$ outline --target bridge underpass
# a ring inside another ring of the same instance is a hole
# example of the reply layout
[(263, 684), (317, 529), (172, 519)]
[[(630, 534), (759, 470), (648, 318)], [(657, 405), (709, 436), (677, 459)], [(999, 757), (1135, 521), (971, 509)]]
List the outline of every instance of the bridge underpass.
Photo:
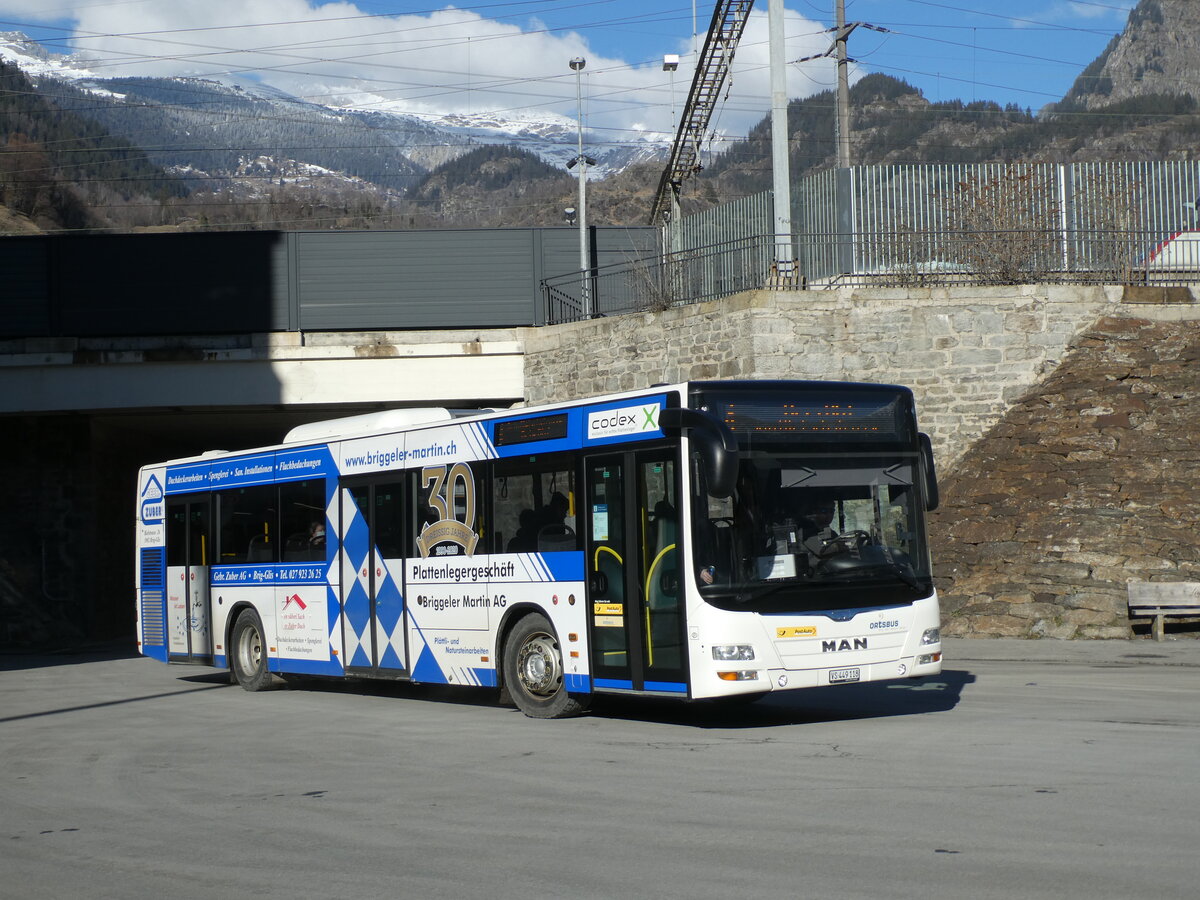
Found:
[[(295, 424), (404, 406), (505, 407), (524, 397), (522, 335), (546, 321), (541, 281), (578, 265), (578, 231), (563, 227), (384, 232), (235, 232), (103, 235), (39, 235), (0, 238), (0, 422), (8, 515), (0, 520), (0, 644), (43, 641), (52, 636), (103, 637), (132, 633), (132, 484), (137, 467), (146, 462), (222, 449), (276, 444)], [(592, 227), (588, 239), (597, 267), (655, 254), (657, 229)]]
[(249, 335), (105, 338), (31, 338), (0, 343), (0, 422), (7, 440), (0, 442), (0, 459), (7, 477), (6, 515), (0, 522), (0, 644), (19, 645), (100, 640), (132, 634), (133, 517), (136, 470), (145, 463), (218, 449), (234, 449), (275, 444), (296, 424), (407, 406), (508, 407), (524, 398), (521, 328), (461, 331), (272, 333)]

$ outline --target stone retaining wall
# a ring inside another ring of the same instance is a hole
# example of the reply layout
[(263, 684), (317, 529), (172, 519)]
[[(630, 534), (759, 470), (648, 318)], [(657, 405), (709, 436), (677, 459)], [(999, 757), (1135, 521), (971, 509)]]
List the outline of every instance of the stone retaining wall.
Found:
[(1127, 613), (1128, 582), (1200, 582), (1200, 320), (1154, 321), (1159, 317), (1128, 315), (1106, 316), (1083, 332), (1055, 372), (1023, 397), (966, 454), (942, 484), (945, 504), (933, 514), (931, 534), (946, 634), (982, 636), (1121, 638), (1133, 633)]
[(1032, 286), (999, 288), (845, 289), (834, 291), (756, 292), (721, 301), (526, 331), (525, 336), (526, 401), (534, 404), (691, 379), (751, 377), (862, 381), (906, 384), (915, 390), (922, 428), (931, 434), (942, 467), (951, 465), (1015, 400), (1058, 364), (1075, 334), (1121, 300), (1121, 288)]
[(1200, 425), (1200, 310), (1188, 289), (1025, 287), (775, 293), (761, 292), (719, 302), (545, 329), (526, 335), (526, 396), (533, 403), (697, 378), (774, 377), (896, 382), (914, 387), (922, 427), (935, 440), (945, 505), (931, 517), (934, 557), (947, 634), (982, 637), (1128, 637), (1127, 585), (1130, 580), (1200, 581)]

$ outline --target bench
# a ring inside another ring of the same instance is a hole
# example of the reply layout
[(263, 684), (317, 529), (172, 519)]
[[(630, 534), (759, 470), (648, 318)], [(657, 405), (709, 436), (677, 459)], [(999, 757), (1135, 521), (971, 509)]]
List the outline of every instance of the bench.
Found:
[(1169, 617), (1200, 617), (1200, 583), (1175, 582), (1171, 583), (1129, 582), (1128, 587), (1128, 602), (1131, 619), (1137, 617), (1152, 617), (1152, 636), (1159, 641), (1164, 640), (1164, 618)]

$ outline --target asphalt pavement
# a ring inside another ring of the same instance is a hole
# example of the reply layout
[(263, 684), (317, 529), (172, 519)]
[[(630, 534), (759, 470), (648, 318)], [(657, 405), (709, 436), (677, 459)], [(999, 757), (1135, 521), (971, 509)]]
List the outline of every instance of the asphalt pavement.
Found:
[(745, 708), (609, 698), (577, 720), (535, 721), (495, 704), (487, 693), (392, 684), (319, 682), (249, 695), (213, 669), (166, 666), (113, 646), (39, 655), (0, 654), (0, 898), (306, 897), (557, 898), (905, 898), (1193, 898), (1200, 880), (1194, 821), (1200, 805), (1200, 640), (1088, 642), (948, 640), (944, 674), (928, 679), (791, 692)]

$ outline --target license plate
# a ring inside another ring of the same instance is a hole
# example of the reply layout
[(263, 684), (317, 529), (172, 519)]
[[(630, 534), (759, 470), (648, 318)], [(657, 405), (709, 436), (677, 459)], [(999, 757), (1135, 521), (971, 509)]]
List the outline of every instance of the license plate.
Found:
[(853, 668), (834, 669), (829, 672), (829, 683), (851, 683), (860, 681), (860, 668), (855, 667)]

